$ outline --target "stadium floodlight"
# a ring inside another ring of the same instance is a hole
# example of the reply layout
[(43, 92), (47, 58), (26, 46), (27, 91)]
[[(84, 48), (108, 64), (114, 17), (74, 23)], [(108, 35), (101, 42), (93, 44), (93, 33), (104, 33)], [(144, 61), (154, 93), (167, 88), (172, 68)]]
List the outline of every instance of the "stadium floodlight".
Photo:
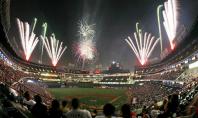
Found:
[(20, 38), (20, 39), (22, 46), (25, 56), (25, 59), (28, 61), (30, 57), (38, 42), (39, 41), (34, 32), (34, 29), (36, 25), (37, 20), (35, 17), (33, 27), (34, 28), (30, 29), (30, 25), (26, 22), (24, 22), (20, 21), (17, 17), (17, 22), (19, 30)]
[(149, 33), (145, 32), (143, 36), (142, 30), (138, 28), (138, 24), (140, 23), (136, 23), (136, 32), (134, 32), (135, 44), (134, 42), (128, 35), (128, 39), (125, 39), (125, 40), (128, 44), (132, 50), (135, 54), (137, 58), (141, 64), (141, 65), (145, 65), (147, 63), (148, 59), (151, 55), (151, 54), (156, 46), (156, 45), (159, 41), (159, 37), (156, 41), (154, 36), (151, 36), (151, 33)]
[(60, 41), (56, 39), (55, 34), (52, 34), (52, 36), (50, 36), (50, 40), (49, 41), (47, 37), (43, 38), (45, 37), (41, 36), (42, 41), (43, 40), (45, 48), (46, 49), (49, 56), (52, 62), (53, 66), (56, 66), (59, 60), (63, 54), (67, 47), (65, 46), (66, 47), (61, 46), (63, 45), (63, 42), (58, 42)]
[(167, 33), (171, 48), (173, 50), (175, 46), (174, 41), (176, 37), (178, 21), (177, 19), (178, 15), (177, 8), (177, 0), (168, 0), (168, 1), (164, 3), (165, 10), (163, 10), (163, 16), (164, 20), (163, 22), (166, 32)]

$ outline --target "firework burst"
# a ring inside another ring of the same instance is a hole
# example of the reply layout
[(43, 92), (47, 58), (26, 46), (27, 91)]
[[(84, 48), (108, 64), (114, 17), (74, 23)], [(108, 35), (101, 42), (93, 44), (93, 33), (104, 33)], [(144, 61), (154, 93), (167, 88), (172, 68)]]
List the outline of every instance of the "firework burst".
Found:
[(75, 54), (78, 58), (77, 57), (78, 61), (77, 59), (78, 63), (81, 59), (82, 61), (82, 69), (84, 69), (85, 60), (86, 61), (91, 61), (95, 59), (96, 53), (95, 43), (94, 40), (95, 32), (94, 28), (95, 24), (91, 24), (91, 25), (88, 24), (86, 19), (84, 19), (80, 21), (79, 26), (79, 31), (78, 31), (80, 38), (79, 42), (74, 45), (74, 48)]
[(178, 23), (177, 18), (178, 14), (177, 9), (177, 1), (175, 0), (168, 0), (168, 1), (164, 3), (165, 10), (163, 10), (163, 14), (164, 22), (163, 22), (166, 32), (168, 36), (171, 48), (172, 49), (174, 49), (175, 46), (174, 41), (176, 37), (177, 27)]
[(96, 49), (95, 48), (95, 42), (93, 40), (95, 34), (94, 25), (96, 24), (88, 25), (89, 24), (85, 21), (87, 20), (84, 20), (80, 22), (79, 27), (79, 31), (78, 31), (80, 35), (80, 40), (77, 47), (78, 47), (77, 50), (77, 52), (76, 52), (82, 60), (90, 60), (94, 59)]
[(150, 33), (145, 32), (143, 36), (142, 30), (138, 28), (138, 23), (136, 23), (136, 32), (134, 32), (135, 44), (134, 42), (128, 35), (128, 39), (125, 39), (125, 40), (128, 44), (132, 50), (135, 54), (137, 58), (141, 64), (141, 65), (145, 65), (147, 62), (156, 45), (159, 41), (159, 39), (155, 40), (155, 37), (150, 35), (152, 34)]
[(84, 40), (92, 40), (94, 38), (95, 32), (94, 28), (95, 24), (89, 25), (88, 24), (86, 20), (82, 20), (81, 22), (80, 20), (79, 27), (79, 31), (78, 31), (80, 35), (80, 38)]
[(33, 28), (31, 29), (29, 24), (26, 22), (24, 22), (20, 21), (17, 17), (17, 22), (19, 30), (20, 38), (20, 39), (22, 46), (25, 56), (25, 59), (28, 61), (30, 57), (38, 42), (39, 41), (34, 32), (34, 29), (36, 25), (37, 20), (35, 17), (34, 21)]
[(75, 48), (75, 52), (78, 57), (78, 60), (80, 60), (80, 59), (84, 61), (87, 60), (93, 60), (95, 57), (95, 51), (96, 53), (95, 44), (90, 40), (82, 40), (84, 41), (80, 41), (79, 44), (78, 42)]
[(49, 56), (52, 62), (53, 66), (56, 66), (62, 55), (66, 49), (68, 47), (64, 46), (66, 47), (63, 47), (63, 42), (58, 42), (60, 41), (56, 39), (54, 34), (51, 35), (53, 36), (51, 36), (49, 41), (47, 37), (44, 38), (42, 35), (41, 38), (43, 40), (45, 48), (46, 49)]

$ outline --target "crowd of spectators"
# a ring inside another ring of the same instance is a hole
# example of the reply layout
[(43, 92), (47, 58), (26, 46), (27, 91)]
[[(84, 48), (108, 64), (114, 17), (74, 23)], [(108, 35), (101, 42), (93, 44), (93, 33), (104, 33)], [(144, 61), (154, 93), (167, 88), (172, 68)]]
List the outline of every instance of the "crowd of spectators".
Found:
[(179, 69), (175, 70), (165, 71), (163, 72), (154, 74), (150, 74), (143, 76), (142, 75), (142, 79), (158, 80), (175, 80), (186, 70), (182, 69)]
[[(134, 86), (129, 89), (134, 97), (136, 97), (137, 100), (131, 104), (126, 101), (127, 104), (122, 105), (121, 109), (116, 109), (111, 103), (104, 104), (103, 108), (103, 112), (98, 112), (96, 109), (90, 112), (90, 111), (85, 109), (81, 109), (79, 99), (74, 98), (70, 101), (64, 100), (60, 101), (55, 99), (53, 99), (49, 105), (45, 104), (45, 100), (39, 95), (34, 96), (27, 91), (21, 96), (16, 97), (16, 96), (13, 97), (11, 93), (7, 94), (7, 97), (2, 97), (5, 95), (1, 92), (1, 99), (8, 99), (12, 101), (16, 104), (20, 104), (23, 109), (31, 115), (26, 117), (43, 118), (47, 117), (52, 118), (108, 118), (122, 117), (123, 118), (139, 118), (137, 117), (146, 118), (161, 118), (184, 117), (186, 114), (189, 117), (198, 117), (197, 111), (198, 107), (198, 100), (196, 95), (198, 91), (198, 87), (197, 82), (190, 83), (185, 85), (183, 89), (176, 88), (170, 89), (170, 87), (165, 87), (162, 83), (154, 81), (150, 82), (146, 82), (137, 82)], [(9, 103), (4, 103), (3, 108)], [(163, 101), (162, 104), (159, 104), (159, 101)], [(141, 107), (140, 111), (136, 110)], [(8, 92), (10, 90), (2, 90)], [(19, 115), (16, 112), (15, 115)]]
[(160, 101), (166, 96), (174, 92), (181, 90), (180, 88), (176, 87), (172, 87), (164, 85), (163, 82), (159, 81), (140, 81), (142, 82), (137, 82), (130, 87), (127, 94), (130, 100), (131, 105), (132, 103), (133, 108), (140, 108), (142, 106), (150, 106), (155, 101)]
[(15, 69), (10, 65), (5, 62), (4, 60), (0, 59), (0, 82), (6, 83), (6, 84), (10, 86), (17, 91), (18, 91), (19, 94), (23, 93), (23, 91), (28, 91), (33, 95), (39, 94), (43, 96), (41, 97), (49, 104), (50, 101), (49, 101), (52, 97), (47, 90), (39, 85), (40, 84), (28, 83), (20, 82), (21, 78), (33, 76), (29, 74), (27, 74), (19, 70)]
[(11, 66), (7, 65), (4, 61), (0, 59), (0, 81), (3, 82), (4, 82), (10, 85), (15, 82), (16, 82), (23, 77), (29, 76), (23, 72), (18, 70), (14, 70)]
[(47, 89), (41, 86), (37, 83), (35, 82), (36, 83), (32, 82), (34, 83), (29, 83), (25, 82), (27, 83), (21, 83), (19, 82), (15, 84), (11, 86), (11, 87), (20, 92), (19, 94), (23, 94), (25, 90), (27, 93), (27, 91), (32, 95), (34, 96), (35, 95), (39, 94), (45, 102), (46, 104), (50, 104), (51, 100), (52, 100), (52, 96), (51, 93), (48, 92)]
[[(130, 102), (131, 104), (131, 108), (133, 109), (137, 109), (141, 107), (142, 107), (142, 113), (137, 115), (146, 118), (169, 118), (187, 115), (191, 114), (192, 115), (188, 116), (189, 118), (193, 117), (198, 117), (197, 111), (196, 111), (198, 107), (195, 105), (192, 106), (190, 103), (190, 107), (189, 104), (193, 98), (195, 99), (193, 104), (195, 104), (197, 100), (197, 95), (198, 89), (197, 80), (184, 85), (182, 89), (175, 87), (171, 89), (169, 85), (169, 87), (164, 86), (162, 83), (158, 82), (143, 82), (135, 84), (136, 86), (131, 87), (129, 90), (132, 94), (127, 94), (132, 98)], [(160, 104), (159, 105), (160, 102), (158, 101), (164, 101)], [(192, 111), (191, 106), (193, 109)]]
[[(43, 118), (47, 117), (52, 118), (110, 118), (118, 117), (127, 118), (134, 118), (138, 117), (147, 118), (154, 118), (183, 117), (187, 115), (186, 117), (191, 117), (195, 118), (198, 117), (198, 99), (196, 94), (198, 93), (197, 79), (191, 79), (191, 81), (188, 81), (188, 84), (184, 84), (183, 88), (175, 86), (168, 86), (164, 85), (162, 81), (141, 81), (137, 82), (130, 87), (127, 94), (130, 100), (125, 102), (128, 104), (124, 104), (120, 109), (116, 109), (111, 103), (104, 104), (103, 108), (103, 112), (98, 112), (96, 109), (91, 112), (88, 110), (80, 108), (80, 102), (78, 98), (74, 98), (70, 101), (65, 100), (61, 101), (54, 99), (47, 93), (44, 88), (36, 84), (32, 83), (18, 83), (20, 89), (10, 88), (6, 85), (10, 85), (22, 78), (28, 75), (18, 70), (16, 70), (6, 64), (0, 59), (0, 81), (7, 84), (0, 84), (0, 102), (1, 106), (0, 111), (0, 117), (10, 118), (8, 117), (25, 118), (29, 117), (38, 118)], [(160, 80), (175, 80), (184, 70), (179, 70), (177, 71), (172, 71), (157, 75), (153, 76), (149, 76), (149, 78), (154, 79), (158, 78)], [(14, 89), (22, 93), (16, 94)], [(159, 101), (164, 101), (160, 105)], [(137, 109), (141, 109), (140, 113)]]

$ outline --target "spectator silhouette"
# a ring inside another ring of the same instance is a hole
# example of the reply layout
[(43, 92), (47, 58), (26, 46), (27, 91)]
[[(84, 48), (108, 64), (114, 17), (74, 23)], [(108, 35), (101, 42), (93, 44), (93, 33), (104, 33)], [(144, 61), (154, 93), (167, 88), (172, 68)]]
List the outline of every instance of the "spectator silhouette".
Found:
[(179, 104), (179, 102), (178, 95), (176, 94), (172, 94), (174, 95), (169, 95), (168, 97), (168, 101), (167, 108), (165, 108), (165, 112), (162, 114), (158, 115), (158, 118), (163, 118), (172, 117), (176, 117)]
[(121, 113), (123, 118), (131, 118), (131, 116), (130, 105), (126, 104), (123, 104), (121, 108)]
[(61, 106), (61, 110), (64, 114), (70, 111), (69, 110), (69, 109), (67, 105), (69, 103), (65, 100), (63, 100)]
[(68, 118), (89, 118), (85, 112), (79, 108), (79, 106), (80, 104), (78, 99), (77, 98), (73, 98), (71, 102), (71, 104), (72, 110), (67, 113), (66, 116)]
[(112, 104), (108, 103), (105, 105), (104, 104), (103, 111), (103, 112), (106, 117), (110, 117), (114, 115), (115, 111), (115, 108)]
[(96, 118), (116, 118), (113, 116), (115, 113), (115, 108), (112, 104), (108, 103), (106, 104), (105, 104), (103, 108), (103, 112), (104, 116), (96, 116)]
[(45, 118), (47, 115), (47, 108), (42, 102), (42, 98), (38, 95), (37, 94), (34, 98), (34, 99), (36, 102), (36, 103), (32, 108), (31, 112), (33, 116), (33, 117), (38, 118)]
[(60, 118), (64, 115), (62, 115), (62, 111), (60, 109), (60, 105), (58, 100), (53, 100), (51, 106), (51, 108), (49, 110), (49, 117), (52, 118)]

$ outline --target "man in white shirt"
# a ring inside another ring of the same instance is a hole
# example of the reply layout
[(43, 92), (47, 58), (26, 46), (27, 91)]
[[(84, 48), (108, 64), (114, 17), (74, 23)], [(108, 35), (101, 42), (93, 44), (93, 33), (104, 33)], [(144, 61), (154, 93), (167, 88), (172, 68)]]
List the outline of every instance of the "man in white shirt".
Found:
[(71, 102), (72, 110), (67, 113), (66, 114), (66, 118), (92, 118), (89, 114), (91, 113), (87, 110), (85, 111), (86, 110), (81, 110), (79, 107), (79, 100), (77, 98), (73, 98)]
[(37, 103), (33, 100), (32, 100), (30, 95), (28, 91), (27, 90), (24, 94), (24, 98), (23, 101), (24, 105), (26, 105), (29, 110), (33, 107), (31, 106), (33, 106)]

